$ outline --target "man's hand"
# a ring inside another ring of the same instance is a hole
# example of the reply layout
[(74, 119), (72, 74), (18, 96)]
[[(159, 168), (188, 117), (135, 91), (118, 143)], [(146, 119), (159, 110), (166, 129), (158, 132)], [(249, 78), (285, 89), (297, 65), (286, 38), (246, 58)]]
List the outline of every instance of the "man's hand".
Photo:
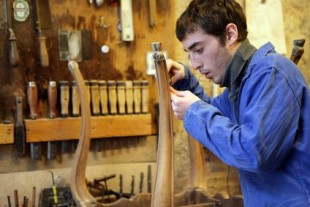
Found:
[(177, 62), (170, 59), (167, 59), (166, 61), (168, 72), (170, 76), (171, 84), (173, 84), (179, 80), (183, 79), (185, 76), (185, 69), (183, 65)]
[(195, 102), (200, 100), (199, 97), (198, 97), (191, 92), (189, 91), (178, 91), (170, 87), (171, 97), (171, 102), (172, 110), (174, 111), (174, 115), (179, 119), (183, 120), (184, 118), (185, 113), (189, 107), (189, 106)]

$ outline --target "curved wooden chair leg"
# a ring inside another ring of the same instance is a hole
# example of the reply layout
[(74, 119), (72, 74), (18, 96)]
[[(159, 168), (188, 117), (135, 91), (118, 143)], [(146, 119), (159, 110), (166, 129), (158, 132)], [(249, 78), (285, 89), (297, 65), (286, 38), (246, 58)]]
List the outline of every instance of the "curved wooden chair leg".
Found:
[(80, 134), (79, 141), (73, 163), (71, 175), (71, 193), (77, 206), (80, 207), (134, 207), (138, 206), (145, 207), (150, 207), (151, 201), (151, 193), (142, 193), (134, 196), (129, 199), (125, 198), (121, 198), (113, 203), (101, 203), (97, 202), (95, 198), (91, 195), (87, 186), (85, 175), (90, 144), (90, 126), (91, 118), (90, 112), (89, 101), (88, 97), (86, 93), (86, 89), (84, 81), (79, 69), (78, 63), (74, 61), (69, 61), (68, 66), (71, 73), (77, 84), (79, 95), (80, 93), (81, 105), (81, 116), (82, 120), (81, 125), (81, 130)]
[(151, 207), (170, 207), (174, 206), (174, 164), (173, 159), (174, 149), (173, 151), (174, 146), (172, 126), (172, 115), (171, 106), (170, 89), (168, 72), (165, 58), (164, 54), (161, 50), (161, 43), (157, 42), (153, 42), (152, 46), (154, 53), (153, 57), (155, 65), (158, 84), (159, 92), (159, 126), (158, 141), (157, 164), (157, 168), (155, 184), (154, 189), (152, 196), (152, 200)]
[(77, 62), (73, 61), (69, 61), (68, 66), (71, 73), (77, 84), (77, 85), (81, 100), (81, 115), (82, 119), (81, 126), (81, 131), (79, 141), (73, 163), (71, 178), (71, 192), (73, 196), (77, 206), (82, 207), (89, 207), (93, 206), (96, 201), (94, 197), (92, 197), (88, 190), (86, 181), (85, 177), (85, 173), (87, 164), (87, 160), (90, 144), (90, 114), (89, 101), (86, 94), (86, 89), (83, 78), (80, 72), (79, 67)]
[(189, 136), (188, 143), (189, 141), (189, 149), (191, 166), (190, 171), (190, 182), (192, 187), (201, 189), (206, 190), (206, 177), (205, 160), (204, 151), (202, 145), (197, 141), (193, 138)]

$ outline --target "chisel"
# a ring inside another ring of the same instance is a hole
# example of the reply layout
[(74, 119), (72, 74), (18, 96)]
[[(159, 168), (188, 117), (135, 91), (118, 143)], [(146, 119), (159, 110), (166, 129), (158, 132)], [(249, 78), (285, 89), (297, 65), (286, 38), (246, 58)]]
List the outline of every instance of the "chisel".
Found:
[(59, 82), (60, 92), (60, 100), (61, 108), (60, 113), (63, 118), (64, 118), (68, 117), (69, 103), (69, 82), (64, 80)]
[[(39, 48), (41, 65), (42, 67), (46, 67), (49, 66), (49, 59), (47, 50), (46, 45), (46, 38), (43, 33), (41, 29), (40, 14), (38, 2), (38, 0), (32, 0), (33, 8), (35, 30), (36, 30), (38, 34)], [(48, 2), (47, 3), (48, 5)]]
[(96, 116), (100, 115), (100, 101), (99, 88), (98, 81), (96, 80), (91, 80), (89, 81), (90, 85), (90, 88), (91, 102), (92, 115)]
[(14, 133), (15, 135), (15, 150), (17, 154), (18, 157), (23, 157), (25, 154), (25, 148), (26, 140), (25, 129), (23, 121), (23, 107), (22, 103), (23, 99), (22, 96), (16, 96), (16, 120)]
[(149, 18), (149, 25), (150, 27), (154, 27), (156, 23), (155, 16), (156, 18), (156, 0), (148, 0), (148, 4)]
[[(38, 91), (36, 83), (34, 81), (30, 81), (28, 82), (27, 91), (27, 95), (28, 103), (30, 111), (30, 115), (29, 115), (31, 119), (36, 119), (37, 117), (38, 99)], [(41, 143), (31, 143), (30, 145), (30, 149), (31, 157), (33, 160), (37, 160), (41, 159)]]
[(11, 66), (16, 67), (19, 65), (19, 56), (17, 47), (16, 42), (16, 37), (12, 27), (11, 14), (10, 12), (11, 8), (9, 5), (10, 5), (10, 1), (9, 0), (5, 0), (5, 14), (7, 22), (7, 25), (9, 33), (9, 44), (10, 42), (9, 49), (9, 61)]
[(140, 174), (140, 180), (139, 189), (139, 193), (142, 193), (143, 191), (143, 186), (144, 178), (144, 174), (142, 171)]
[[(58, 94), (57, 90), (57, 86), (55, 81), (49, 81), (48, 92), (48, 98), (49, 112), (49, 116), (50, 118), (54, 118), (56, 117), (57, 99), (57, 94)], [(47, 158), (48, 160), (55, 159), (57, 154), (57, 143), (52, 141), (49, 141), (47, 144)]]
[(16, 190), (14, 190), (14, 197), (15, 207), (19, 207), (19, 202), (18, 195), (18, 191)]
[(134, 39), (134, 28), (133, 23), (132, 4), (132, 0), (121, 0), (120, 10), (121, 24), (121, 37), (122, 41), (133, 41)]
[(136, 80), (134, 81), (133, 82), (133, 88), (134, 104), (134, 113), (138, 114), (141, 113), (141, 82), (137, 80)]
[(152, 176), (151, 165), (148, 165), (147, 174), (147, 191), (148, 193), (152, 193)]
[(133, 86), (132, 81), (126, 81), (125, 85), (125, 89), (126, 93), (125, 91), (126, 106), (126, 110), (127, 114), (132, 114), (133, 112)]
[(80, 97), (79, 95), (77, 86), (76, 81), (74, 81), (72, 82), (71, 93), (71, 97), (72, 111), (72, 115), (73, 117), (77, 117), (80, 116)]
[(103, 115), (107, 115), (108, 113), (108, 101), (107, 84), (105, 80), (100, 80), (99, 82), (98, 80), (99, 88), (100, 100), (101, 110), (101, 114)]
[(141, 94), (142, 106), (142, 110), (141, 108), (142, 113), (148, 113), (149, 109), (148, 111), (149, 95), (149, 89), (148, 85), (149, 85), (147, 80), (143, 80), (142, 82), (141, 80)]
[(8, 207), (11, 207), (11, 201), (10, 196), (7, 196), (8, 203)]
[(57, 96), (58, 94), (57, 89), (57, 85), (55, 81), (49, 81), (48, 90), (48, 99), (49, 113), (49, 117), (51, 118), (55, 118), (56, 116), (57, 100)]
[(111, 115), (115, 115), (117, 112), (117, 99), (116, 86), (116, 82), (113, 80), (108, 80), (107, 82), (108, 94), (109, 110), (109, 111)]
[(36, 202), (36, 188), (37, 187), (33, 186), (32, 195), (32, 207), (36, 207), (36, 204), (35, 206)]
[[(63, 81), (59, 81), (60, 95), (60, 113), (62, 118), (67, 118), (69, 114), (69, 103), (70, 95), (69, 82), (65, 80), (61, 80)], [(63, 153), (65, 153), (70, 150), (68, 150), (69, 141), (62, 141), (61, 144), (61, 148)]]
[(131, 186), (131, 194), (129, 195), (134, 196), (135, 180), (135, 176), (132, 175)]
[(125, 82), (123, 81), (118, 81), (116, 82), (117, 88), (117, 99), (118, 113), (121, 114), (125, 114)]

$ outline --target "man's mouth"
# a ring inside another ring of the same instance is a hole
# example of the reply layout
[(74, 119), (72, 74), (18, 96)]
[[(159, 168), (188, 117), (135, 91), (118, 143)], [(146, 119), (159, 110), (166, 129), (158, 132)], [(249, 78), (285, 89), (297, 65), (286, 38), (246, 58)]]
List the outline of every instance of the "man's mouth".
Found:
[(211, 79), (212, 79), (212, 74), (209, 72), (207, 72), (204, 74), (206, 78)]

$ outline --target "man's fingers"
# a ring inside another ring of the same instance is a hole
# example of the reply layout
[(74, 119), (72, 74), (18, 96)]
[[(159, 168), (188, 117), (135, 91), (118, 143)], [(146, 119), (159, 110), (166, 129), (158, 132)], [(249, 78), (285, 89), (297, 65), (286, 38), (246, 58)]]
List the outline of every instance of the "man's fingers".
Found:
[(186, 91), (179, 91), (175, 89), (172, 87), (170, 87), (170, 92), (176, 95), (176, 96), (183, 97), (185, 92)]

